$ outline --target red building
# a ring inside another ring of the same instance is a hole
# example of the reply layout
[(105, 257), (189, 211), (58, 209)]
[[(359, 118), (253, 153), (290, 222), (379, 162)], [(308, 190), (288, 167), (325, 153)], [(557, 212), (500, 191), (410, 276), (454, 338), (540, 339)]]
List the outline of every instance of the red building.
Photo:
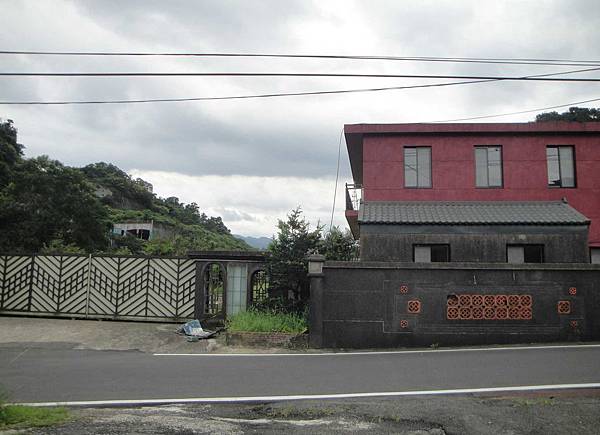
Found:
[(347, 187), (346, 217), (355, 237), (359, 236), (358, 200), (370, 201), (555, 201), (566, 199), (567, 203), (591, 220), (588, 243), (593, 259), (600, 259), (600, 122), (534, 122), (528, 123), (392, 124), (363, 124), (345, 125), (344, 129), (354, 182)]

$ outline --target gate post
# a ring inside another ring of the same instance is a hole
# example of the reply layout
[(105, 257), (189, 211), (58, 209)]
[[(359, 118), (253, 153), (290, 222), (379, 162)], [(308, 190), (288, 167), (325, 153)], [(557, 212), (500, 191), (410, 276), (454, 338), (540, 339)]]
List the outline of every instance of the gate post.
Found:
[(325, 259), (324, 255), (317, 254), (313, 254), (308, 257), (308, 275), (310, 279), (309, 314), (309, 346), (316, 348), (322, 347), (323, 339), (323, 301), (324, 281), (323, 266)]
[(91, 278), (92, 258), (92, 254), (89, 254), (88, 259), (88, 270), (86, 288), (86, 298), (85, 317), (87, 320), (89, 313), (90, 294)]
[(204, 289), (205, 286), (204, 281), (204, 277), (203, 275), (205, 263), (201, 261), (195, 260), (195, 273), (196, 275), (194, 293), (194, 319), (202, 320), (204, 317), (204, 302), (205, 298)]

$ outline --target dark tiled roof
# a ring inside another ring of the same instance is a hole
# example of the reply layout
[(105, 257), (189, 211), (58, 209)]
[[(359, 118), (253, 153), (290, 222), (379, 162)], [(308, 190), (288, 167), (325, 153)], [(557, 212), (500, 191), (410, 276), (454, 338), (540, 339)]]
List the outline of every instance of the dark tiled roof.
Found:
[(380, 201), (369, 201), (361, 204), (358, 217), (359, 223), (406, 224), (470, 225), (494, 224), (499, 225), (582, 225), (591, 222), (585, 216), (567, 204), (561, 201), (553, 201), (511, 202), (505, 201), (483, 202), (453, 202), (405, 201), (386, 202)]

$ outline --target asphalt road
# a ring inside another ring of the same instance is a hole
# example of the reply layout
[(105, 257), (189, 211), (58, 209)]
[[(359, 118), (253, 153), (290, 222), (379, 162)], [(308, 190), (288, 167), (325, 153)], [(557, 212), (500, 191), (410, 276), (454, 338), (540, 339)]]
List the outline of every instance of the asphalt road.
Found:
[(15, 345), (0, 347), (0, 381), (14, 402), (51, 402), (101, 400), (130, 400), (299, 395), (409, 391), (590, 383), (600, 383), (600, 346), (479, 350), (439, 351), (322, 355), (258, 355), (252, 356), (222, 355), (160, 356), (134, 351), (94, 351), (52, 347), (40, 348)]

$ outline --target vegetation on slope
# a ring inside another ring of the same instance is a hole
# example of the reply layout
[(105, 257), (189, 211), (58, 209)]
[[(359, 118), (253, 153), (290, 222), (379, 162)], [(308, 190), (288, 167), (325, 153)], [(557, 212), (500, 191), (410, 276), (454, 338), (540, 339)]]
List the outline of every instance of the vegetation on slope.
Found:
[[(23, 146), (17, 143), (17, 133), (12, 121), (0, 121), (0, 252), (40, 252), (51, 253), (68, 252), (72, 253), (99, 252), (126, 254), (154, 254), (159, 255), (184, 254), (190, 250), (248, 250), (252, 249), (244, 242), (232, 236), (220, 217), (210, 217), (200, 212), (197, 203), (183, 204), (175, 197), (161, 199), (146, 189), (144, 180), (134, 180), (126, 173), (114, 165), (102, 162), (88, 165), (82, 168), (73, 168), (44, 156), (28, 159), (23, 157)], [(125, 221), (151, 221), (168, 225), (173, 229), (174, 236), (167, 240), (142, 241), (131, 236), (124, 237), (111, 235), (112, 224)]]

